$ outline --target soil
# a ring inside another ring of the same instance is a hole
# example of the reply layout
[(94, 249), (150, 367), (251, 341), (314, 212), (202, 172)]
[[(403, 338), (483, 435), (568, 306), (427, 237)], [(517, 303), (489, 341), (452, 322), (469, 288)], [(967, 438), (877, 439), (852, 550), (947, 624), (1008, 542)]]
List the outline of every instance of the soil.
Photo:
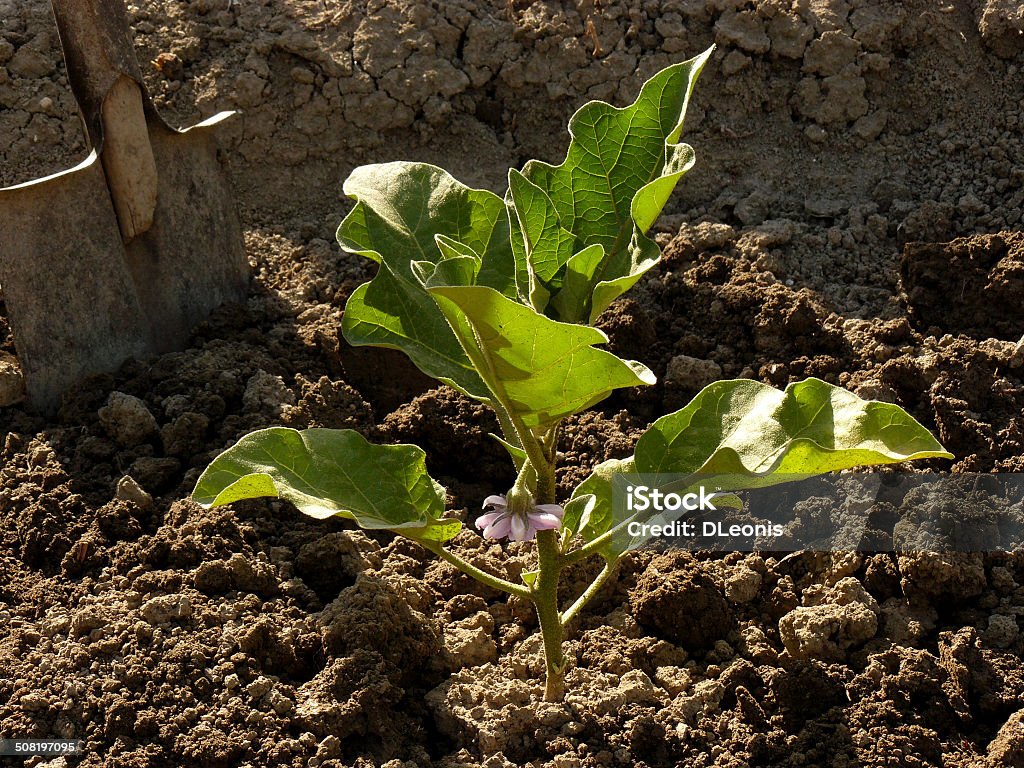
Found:
[[(435, 387), (395, 353), (347, 348), (337, 330), (346, 298), (372, 266), (337, 249), (332, 233), (348, 207), (340, 183), (357, 164), (401, 158), (435, 161), (466, 182), (502, 191), (506, 170), (530, 158), (560, 159), (568, 115), (589, 97), (625, 104), (654, 70), (718, 43), (684, 130), (699, 159), (656, 228), (665, 261), (599, 319), (614, 351), (650, 365), (660, 384), (619, 393), (566, 425), (560, 499), (600, 460), (628, 455), (643, 428), (717, 378), (752, 377), (778, 386), (811, 375), (908, 409), (956, 455), (953, 472), (1024, 472), (1023, 220), (1024, 212), (1024, 18), (1009, 0), (952, 3), (833, 0), (428, 3), (411, 0), (156, 0), (129, 4), (148, 86), (167, 117), (186, 125), (222, 109), (240, 109), (223, 136), (255, 277), (247, 304), (223, 308), (197, 330), (190, 348), (83, 382), (51, 419), (16, 405), (0, 410), (0, 667), (0, 736), (82, 738), (86, 751), (78, 757), (6, 761), (31, 766), (359, 766), (908, 766), (1024, 766), (1024, 558), (1019, 552), (964, 555), (635, 553), (584, 614), (567, 644), (569, 693), (564, 704), (540, 704), (542, 661), (531, 610), (463, 576), (405, 540), (305, 518), (284, 502), (256, 501), (205, 512), (186, 498), (208, 460), (248, 430), (275, 424), (357, 428), (374, 440), (418, 442), (463, 520), (512, 479), (489, 412), (449, 390)], [(86, 148), (45, 1), (0, 0), (0, 183), (11, 184), (73, 166)], [(530, 545), (497, 546), (466, 530), (453, 543), (465, 558), (514, 580), (532, 562)], [(567, 579), (567, 597), (594, 569), (586, 563)], [(4, 323), (0, 350), (15, 352)]]

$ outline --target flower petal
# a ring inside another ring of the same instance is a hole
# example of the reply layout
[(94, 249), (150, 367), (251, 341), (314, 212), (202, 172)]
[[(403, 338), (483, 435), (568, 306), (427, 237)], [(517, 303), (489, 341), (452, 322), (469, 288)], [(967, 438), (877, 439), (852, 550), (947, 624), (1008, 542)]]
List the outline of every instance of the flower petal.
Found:
[(484, 538), (495, 539), (502, 539), (508, 536), (511, 528), (511, 516), (505, 515), (498, 519), (491, 525), (484, 529), (482, 533)]
[(530, 525), (537, 530), (550, 530), (559, 528), (561, 524), (561, 518), (554, 514), (543, 512), (534, 512), (529, 515)]
[(505, 496), (499, 495), (490, 495), (483, 501), (482, 508), (485, 509), (492, 507), (504, 509), (508, 505)]
[(556, 516), (560, 520), (564, 514), (564, 510), (561, 505), (553, 504), (542, 504), (534, 507), (534, 510)]
[(528, 522), (519, 515), (514, 514), (510, 516), (510, 524), (511, 528), (509, 538), (515, 541), (525, 541), (529, 540), (529, 529)]
[(502, 510), (489, 512), (476, 518), (475, 525), (480, 530), (484, 529), (492, 525), (501, 517), (507, 513)]

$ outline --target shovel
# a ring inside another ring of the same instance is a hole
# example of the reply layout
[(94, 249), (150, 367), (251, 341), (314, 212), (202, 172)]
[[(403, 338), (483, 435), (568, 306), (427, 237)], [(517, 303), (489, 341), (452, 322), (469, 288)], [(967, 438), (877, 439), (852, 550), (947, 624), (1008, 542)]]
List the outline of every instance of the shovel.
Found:
[(83, 163), (66, 171), (0, 191), (0, 281), (30, 406), (41, 411), (54, 411), (69, 388), (85, 376), (113, 371), (130, 357), (141, 358), (185, 348), (192, 328), (221, 303), (245, 301), (250, 277), (239, 220), (218, 155), (214, 135), (216, 125), (234, 113), (225, 111), (183, 132), (171, 128), (159, 117), (144, 86), (122, 0), (51, 0), (72, 88), (93, 150)]

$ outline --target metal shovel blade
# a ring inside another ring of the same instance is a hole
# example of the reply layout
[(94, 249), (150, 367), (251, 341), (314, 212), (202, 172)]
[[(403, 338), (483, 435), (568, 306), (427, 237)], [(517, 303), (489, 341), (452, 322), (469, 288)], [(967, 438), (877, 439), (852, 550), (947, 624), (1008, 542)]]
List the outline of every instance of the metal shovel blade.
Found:
[(222, 113), (187, 131), (175, 131), (162, 121), (144, 89), (122, 0), (51, 0), (71, 84), (94, 150), (87, 160), (72, 170), (0, 191), (0, 280), (31, 406), (52, 411), (73, 384), (89, 374), (112, 371), (130, 357), (144, 357), (185, 347), (194, 326), (225, 301), (243, 302), (248, 291), (249, 271), (240, 224), (227, 180), (219, 160), (213, 131), (231, 113)]
[(180, 349), (187, 341), (192, 329), (214, 309), (225, 302), (243, 302), (247, 296), (250, 272), (241, 228), (231, 190), (218, 158), (214, 126), (234, 113), (222, 113), (184, 132), (173, 131), (155, 116), (147, 116), (149, 137), (158, 172), (156, 207), (152, 227), (124, 247), (139, 302), (148, 320), (150, 348), (155, 354)]
[(93, 152), (85, 162), (70, 170), (18, 186), (0, 190), (0, 280), (30, 403), (36, 408), (48, 410), (58, 405), (62, 394), (74, 383), (89, 375), (112, 370), (129, 357), (143, 357), (149, 349), (148, 326), (125, 261), (122, 240), (97, 152)]

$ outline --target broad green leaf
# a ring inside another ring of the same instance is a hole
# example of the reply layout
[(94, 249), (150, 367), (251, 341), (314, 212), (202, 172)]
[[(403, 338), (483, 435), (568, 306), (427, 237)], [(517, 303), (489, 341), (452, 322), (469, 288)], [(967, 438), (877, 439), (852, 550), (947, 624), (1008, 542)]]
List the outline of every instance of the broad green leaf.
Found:
[[(574, 491), (574, 497), (592, 493), (598, 500), (590, 528), (580, 531), (589, 541), (631, 520), (625, 509), (612, 508), (612, 477), (615, 473), (680, 475), (693, 477), (692, 488), (702, 484), (733, 491), (773, 485), (858, 466), (880, 465), (927, 458), (953, 458), (922, 425), (896, 405), (873, 401), (865, 401), (850, 392), (813, 378), (789, 386), (783, 391), (752, 380), (718, 381), (706, 387), (685, 407), (656, 421), (638, 441), (634, 457), (617, 465), (605, 461)], [(635, 543), (613, 535), (602, 553), (614, 557)], [(723, 505), (730, 506), (736, 503), (728, 497), (721, 497)]]
[(612, 486), (613, 478), (621, 474), (632, 474), (636, 472), (633, 456), (626, 459), (611, 459), (597, 465), (592, 472), (574, 491), (568, 506), (578, 499), (591, 496), (595, 499), (586, 522), (563, 517), (563, 528), (567, 529), (570, 535), (581, 535), (586, 541), (592, 541), (629, 518), (614, 511)]
[[(340, 244), (347, 250), (387, 264), (400, 276), (410, 277), (409, 264), (415, 260), (438, 261), (441, 257), (436, 244), (438, 235), (463, 245), (486, 262), (507, 257), (509, 251), (507, 211), (503, 200), (492, 192), (466, 187), (441, 168), (424, 163), (392, 162), (357, 167), (350, 175), (343, 186), (345, 194), (357, 200), (357, 204), (340, 225), (338, 235)], [(514, 273), (509, 271), (503, 279), (511, 280)]]
[(550, 304), (558, 318), (565, 322), (586, 322), (591, 325), (596, 316), (591, 309), (589, 317), (581, 312), (587, 312), (591, 304), (595, 288), (591, 279), (604, 260), (605, 252), (602, 245), (594, 244), (583, 249), (571, 257), (567, 263), (560, 290), (552, 297)]
[(557, 322), (484, 286), (435, 286), (429, 290), (494, 396), (510, 411), (520, 416), (528, 427), (540, 427), (587, 408), (603, 399), (615, 389), (655, 383), (653, 374), (643, 364), (623, 360), (593, 345), (607, 342), (606, 334), (592, 327)]
[(925, 458), (953, 458), (924, 427), (896, 405), (862, 399), (845, 390), (814, 378), (787, 386), (784, 392), (752, 380), (718, 381), (706, 387), (685, 407), (656, 421), (638, 441), (635, 453), (638, 473), (699, 473), (703, 476), (724, 475), (761, 485), (771, 476), (810, 476), (859, 466), (885, 464)]
[(591, 494), (574, 495), (564, 506), (561, 529), (563, 539), (570, 539), (582, 530), (590, 525), (590, 521), (597, 504), (597, 497)]
[(373, 445), (354, 430), (312, 429), (300, 431), (279, 426), (252, 432), (217, 457), (202, 474), (191, 497), (205, 507), (219, 506), (244, 499), (271, 496), (292, 502), (302, 513), (321, 519), (336, 515), (352, 520), (365, 529), (393, 529), (411, 538), (444, 541), (459, 533), (461, 522), (443, 518), (446, 491), (426, 473), (424, 450), (414, 445)]
[(644, 84), (636, 101), (630, 107), (616, 108), (600, 101), (585, 104), (568, 123), (571, 140), (565, 161), (557, 166), (533, 160), (523, 168), (522, 175), (545, 193), (556, 211), (559, 228), (571, 233), (578, 248), (600, 245), (604, 247), (604, 258), (587, 276), (588, 291), (574, 291), (574, 296), (587, 295), (588, 302), (569, 307), (568, 298), (560, 303), (559, 320), (596, 318), (589, 301), (590, 295), (599, 284), (606, 284), (599, 298), (605, 306), (659, 260), (660, 248), (645, 235), (664, 205), (679, 179), (694, 163), (694, 152), (688, 145), (678, 143), (693, 86), (712, 49), (694, 58), (661, 71)]
[(561, 227), (557, 213), (552, 202), (544, 190), (531, 182), (517, 170), (513, 169), (509, 173), (509, 190), (520, 231), (522, 232), (525, 251), (528, 263), (536, 276), (544, 283), (557, 285), (555, 279), (561, 268), (573, 255), (574, 236)]
[(412, 287), (410, 281), (398, 279), (385, 264), (381, 265), (374, 280), (358, 287), (348, 299), (342, 321), (342, 330), (346, 340), (355, 345), (370, 345), (400, 350), (405, 353), (421, 371), (478, 399), (489, 400), (488, 391), (443, 317), (436, 319), (437, 306), (423, 287)]
[(382, 265), (372, 283), (357, 290), (347, 303), (341, 330), (350, 344), (385, 346), (404, 350), (422, 371), (484, 400), (487, 393), (437, 307), (426, 294), (413, 268), (413, 262), (437, 264), (444, 256), (437, 243), (439, 235), (447, 247), (459, 243), (458, 256), (479, 255), (478, 282), (515, 295), (515, 271), (509, 241), (508, 211), (503, 200), (489, 191), (469, 188), (435, 166), (419, 163), (398, 162), (364, 166), (355, 169), (344, 184), (344, 192), (358, 202), (339, 227), (338, 241), (345, 250), (368, 257)]

